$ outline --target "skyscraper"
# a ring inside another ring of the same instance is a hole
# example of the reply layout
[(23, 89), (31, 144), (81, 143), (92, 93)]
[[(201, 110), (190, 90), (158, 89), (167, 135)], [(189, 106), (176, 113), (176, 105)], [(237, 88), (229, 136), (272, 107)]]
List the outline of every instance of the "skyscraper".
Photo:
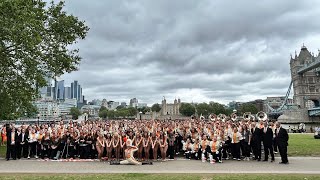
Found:
[(64, 98), (67, 99), (71, 99), (71, 87), (65, 87), (64, 90)]
[(56, 89), (57, 95), (57, 99), (61, 100), (66, 98), (63, 96), (65, 95), (64, 90), (65, 89), (64, 86), (64, 80), (60, 81), (59, 82), (58, 80)]
[(71, 82), (71, 98), (77, 99), (77, 103), (78, 102), (82, 103), (82, 90), (81, 86), (78, 82), (78, 81), (75, 80), (72, 84)]

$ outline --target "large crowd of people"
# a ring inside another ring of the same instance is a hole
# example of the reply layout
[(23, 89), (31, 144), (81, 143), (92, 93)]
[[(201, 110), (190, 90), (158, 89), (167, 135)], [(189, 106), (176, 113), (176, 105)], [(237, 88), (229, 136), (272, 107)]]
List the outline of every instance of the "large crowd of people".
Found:
[[(288, 138), (289, 138), (286, 130), (282, 128), (279, 122), (260, 121), (260, 122), (241, 120), (243, 121), (221, 120), (188, 119), (184, 120), (90, 120), (79, 122), (81, 123), (70, 121), (66, 123), (63, 121), (41, 124), (22, 125), (18, 127), (13, 124), (6, 124), (1, 128), (2, 144), (6, 140), (7, 148), (6, 159), (37, 158), (58, 160), (59, 159), (87, 159), (114, 160), (116, 161), (125, 160), (127, 155), (131, 153), (139, 162), (144, 161), (151, 161), (173, 159), (177, 157), (181, 157), (213, 163), (221, 163), (225, 160), (246, 161), (268, 161), (275, 162), (274, 153), (280, 152), (281, 158), (281, 164), (288, 164), (287, 152)], [(135, 147), (134, 152), (126, 152), (127, 148)]]

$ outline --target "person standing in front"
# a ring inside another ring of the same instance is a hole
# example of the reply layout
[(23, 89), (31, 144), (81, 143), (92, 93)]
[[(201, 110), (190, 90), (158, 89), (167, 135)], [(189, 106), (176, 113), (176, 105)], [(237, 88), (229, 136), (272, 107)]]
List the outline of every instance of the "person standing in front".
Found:
[(264, 123), (263, 134), (263, 138), (264, 152), (265, 156), (264, 161), (268, 161), (269, 152), (271, 156), (271, 162), (274, 162), (274, 156), (272, 142), (273, 144), (273, 132), (271, 128), (269, 126), (268, 128), (268, 123), (266, 120)]
[(281, 157), (281, 162), (278, 163), (283, 164), (289, 164), (287, 154), (287, 149), (289, 137), (287, 131), (283, 128), (281, 126), (280, 122), (276, 122), (276, 141)]

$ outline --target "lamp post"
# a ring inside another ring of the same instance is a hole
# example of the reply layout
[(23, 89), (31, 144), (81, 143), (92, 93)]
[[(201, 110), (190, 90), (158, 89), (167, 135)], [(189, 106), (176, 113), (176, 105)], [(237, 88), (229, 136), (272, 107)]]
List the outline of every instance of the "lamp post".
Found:
[(38, 125), (39, 126), (40, 121), (39, 123), (40, 118), (40, 114), (37, 115), (38, 121), (37, 123)]
[(140, 110), (139, 114), (140, 116), (140, 120), (142, 120), (142, 112)]

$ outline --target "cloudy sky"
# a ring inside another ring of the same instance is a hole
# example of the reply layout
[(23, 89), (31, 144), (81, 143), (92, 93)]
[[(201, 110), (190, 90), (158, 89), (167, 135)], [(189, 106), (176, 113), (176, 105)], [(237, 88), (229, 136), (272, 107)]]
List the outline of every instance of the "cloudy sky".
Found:
[(284, 96), (290, 83), (290, 71), (289, 66), (290, 54), (299, 53), (303, 42), (309, 50), (317, 54), (320, 47), (320, 1), (314, 0), (303, 1), (285, 0), (245, 0), (241, 1), (225, 0), (141, 0), (137, 1), (129, 0), (67, 0), (65, 10), (85, 21), (87, 25), (91, 28), (86, 39), (77, 44), (83, 58), (79, 71), (61, 76), (68, 83), (78, 79), (83, 88), (83, 93), (88, 100), (105, 98), (111, 100), (129, 102), (130, 98), (137, 97), (139, 101), (151, 105), (156, 102), (160, 102), (164, 95), (168, 101), (173, 101), (176, 96), (185, 102), (205, 102), (214, 101), (226, 104), (231, 101), (248, 101), (260, 98), (264, 99), (268, 96)]

